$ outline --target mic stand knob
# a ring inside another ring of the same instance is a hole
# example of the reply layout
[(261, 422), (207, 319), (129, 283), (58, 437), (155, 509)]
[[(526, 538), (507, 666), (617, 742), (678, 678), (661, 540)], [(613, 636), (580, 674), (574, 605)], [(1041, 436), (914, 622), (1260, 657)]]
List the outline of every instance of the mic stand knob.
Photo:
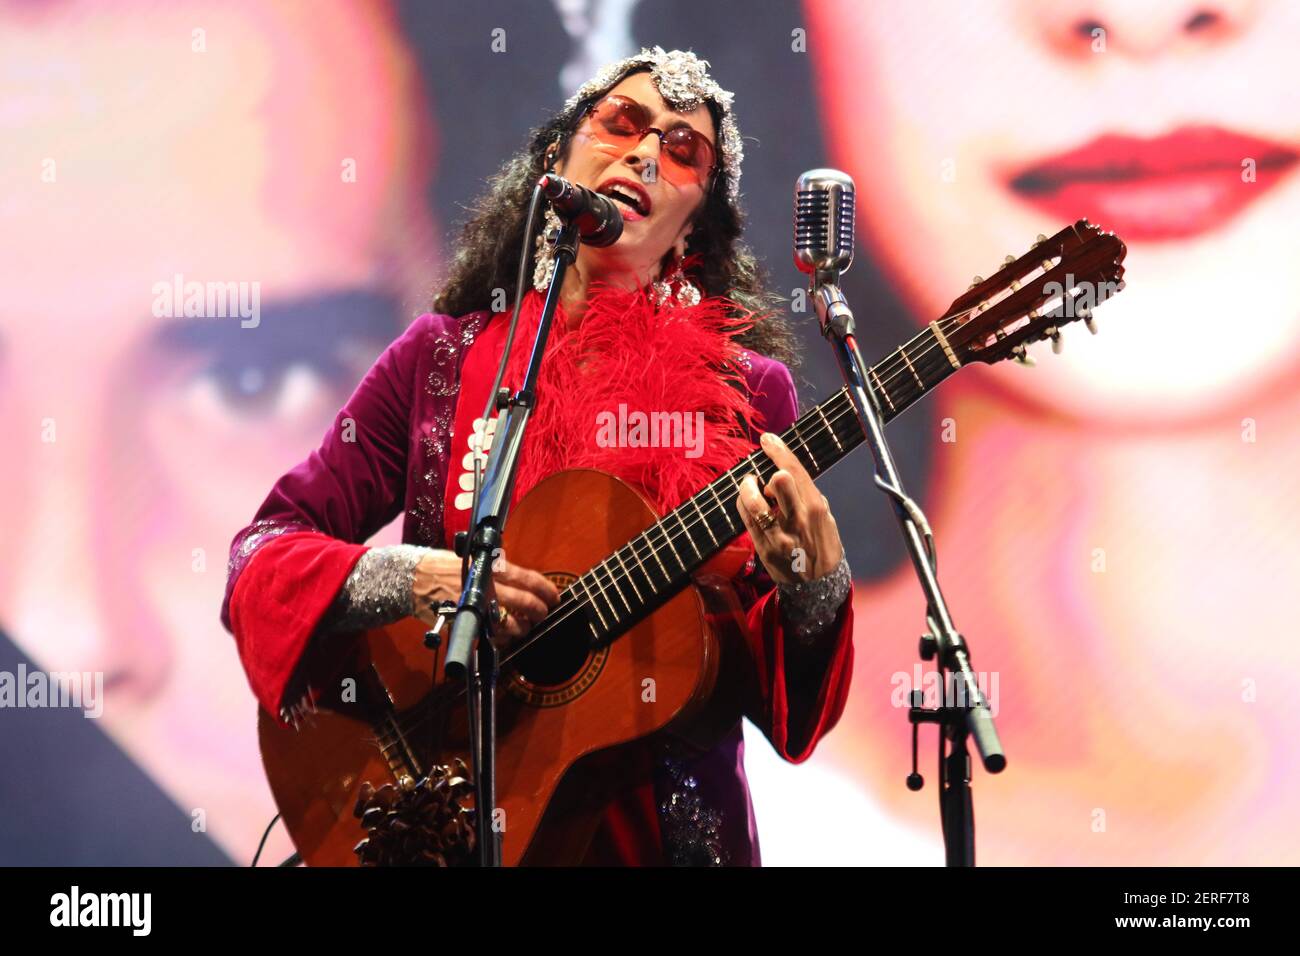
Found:
[(431, 650), (436, 650), (441, 644), (442, 640), (441, 633), (445, 628), (450, 620), (456, 615), (457, 603), (450, 601), (441, 601), (438, 607), (437, 619), (432, 628), (427, 631), (424, 636), (424, 645)]
[[(918, 771), (918, 736), (919, 722), (916, 718), (915, 711), (923, 710), (924, 692), (918, 689), (911, 692), (911, 703), (913, 712), (911, 749), (912, 769), (906, 780), (907, 788), (914, 793), (921, 790), (924, 785), (924, 778)], [(926, 640), (923, 636), (922, 641)]]

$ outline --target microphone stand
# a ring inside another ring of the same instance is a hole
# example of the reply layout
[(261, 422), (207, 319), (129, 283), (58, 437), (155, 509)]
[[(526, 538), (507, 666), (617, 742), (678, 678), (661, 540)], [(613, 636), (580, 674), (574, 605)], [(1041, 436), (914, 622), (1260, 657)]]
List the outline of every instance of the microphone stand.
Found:
[[(495, 807), (495, 699), (498, 671), (498, 654), (489, 636), (498, 623), (489, 611), (492, 565), (500, 551), (502, 533), (509, 509), (526, 426), (536, 402), (537, 379), (566, 271), (576, 259), (579, 229), (576, 222), (566, 222), (555, 240), (555, 267), (544, 303), (523, 386), (505, 400), (501, 423), (492, 446), (482, 486), (471, 520), (472, 531), (466, 543), (467, 569), (463, 591), (451, 624), (444, 670), (447, 680), (467, 679), (470, 749), (474, 767), (477, 835), (480, 863), (484, 866), (501, 866), (500, 836), (492, 824)], [(490, 639), (482, 640), (486, 628)]]
[[(912, 725), (913, 769), (908, 779), (908, 789), (919, 790), (924, 781), (916, 770), (917, 725), (921, 722), (939, 723), (940, 808), (947, 866), (975, 866), (974, 821), (967, 736), (972, 736), (987, 772), (998, 773), (1007, 765), (989, 707), (975, 680), (967, 645), (953, 623), (937, 581), (935, 555), (927, 521), (917, 505), (904, 491), (884, 431), (874, 394), (868, 388), (867, 367), (857, 347), (853, 314), (838, 286), (838, 271), (817, 271), (813, 278), (814, 304), (823, 335), (831, 342), (856, 413), (876, 463), (874, 484), (889, 497), (927, 604), (928, 633), (921, 638), (920, 651), (923, 660), (937, 659), (944, 691), (940, 705), (933, 709), (922, 708), (923, 692), (913, 689), (908, 717)], [(955, 680), (957, 693), (948, 695), (949, 680)]]

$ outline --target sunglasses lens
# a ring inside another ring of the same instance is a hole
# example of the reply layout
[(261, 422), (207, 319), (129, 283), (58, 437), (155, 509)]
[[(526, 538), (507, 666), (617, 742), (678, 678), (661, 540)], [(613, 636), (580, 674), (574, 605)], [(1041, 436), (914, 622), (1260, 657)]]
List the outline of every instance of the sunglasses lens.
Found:
[(674, 161), (687, 168), (698, 171), (707, 171), (713, 164), (713, 152), (711, 144), (701, 135), (692, 129), (685, 127), (679, 127), (670, 131), (664, 138), (664, 145), (668, 154)]
[[(616, 95), (604, 98), (592, 108), (591, 117), (602, 141), (619, 148), (632, 148), (639, 144), (650, 131), (651, 118), (646, 108), (637, 102)], [(698, 179), (714, 166), (715, 149), (707, 138), (690, 127), (679, 126), (662, 135), (662, 151), (666, 161), (663, 165), (665, 174), (675, 181), (682, 182)]]
[(600, 102), (593, 111), (593, 117), (596, 123), (609, 139), (621, 144), (638, 142), (642, 137), (648, 124), (644, 109), (637, 104), (618, 97), (611, 97)]

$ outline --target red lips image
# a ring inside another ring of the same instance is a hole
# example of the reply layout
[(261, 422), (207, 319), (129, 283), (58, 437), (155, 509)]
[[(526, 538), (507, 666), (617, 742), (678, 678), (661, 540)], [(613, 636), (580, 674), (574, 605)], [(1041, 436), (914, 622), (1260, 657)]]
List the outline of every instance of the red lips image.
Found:
[(1294, 149), (1285, 145), (1208, 126), (1186, 127), (1152, 140), (1107, 134), (1071, 151), (1037, 161), (1013, 175), (1008, 183), (1014, 193), (1063, 221), (1082, 217), (1105, 223), (1128, 241), (1158, 241), (1188, 238), (1221, 226), (1280, 182), (1300, 157)]

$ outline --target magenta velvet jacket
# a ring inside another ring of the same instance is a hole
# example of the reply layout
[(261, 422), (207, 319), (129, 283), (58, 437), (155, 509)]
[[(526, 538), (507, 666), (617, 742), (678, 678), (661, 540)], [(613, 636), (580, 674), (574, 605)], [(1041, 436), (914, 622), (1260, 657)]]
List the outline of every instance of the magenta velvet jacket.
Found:
[[(423, 314), (380, 356), (340, 412), (318, 448), (278, 480), (250, 523), (232, 541), (221, 621), (232, 631), (255, 697), (269, 713), (279, 716), (314, 676), (331, 674), (324, 650), (311, 646), (311, 637), (373, 535), (401, 514), (403, 542), (444, 549), (443, 504), (452, 462), (452, 433), (464, 357), (491, 314), (479, 311), (462, 317)], [(658, 758), (628, 765), (626, 791), (607, 808), (588, 858), (590, 863), (759, 865), (756, 824), (743, 767), (742, 717), (752, 720), (786, 761), (802, 762), (838, 720), (846, 702), (852, 668), (852, 599), (845, 602), (831, 634), (813, 650), (787, 646), (772, 581), (751, 561), (751, 570), (735, 583), (748, 617), (757, 681), (753, 701), (718, 747), (705, 754), (665, 742)], [(752, 403), (768, 430), (783, 431), (797, 416), (797, 397), (789, 370), (780, 362), (746, 351)]]

